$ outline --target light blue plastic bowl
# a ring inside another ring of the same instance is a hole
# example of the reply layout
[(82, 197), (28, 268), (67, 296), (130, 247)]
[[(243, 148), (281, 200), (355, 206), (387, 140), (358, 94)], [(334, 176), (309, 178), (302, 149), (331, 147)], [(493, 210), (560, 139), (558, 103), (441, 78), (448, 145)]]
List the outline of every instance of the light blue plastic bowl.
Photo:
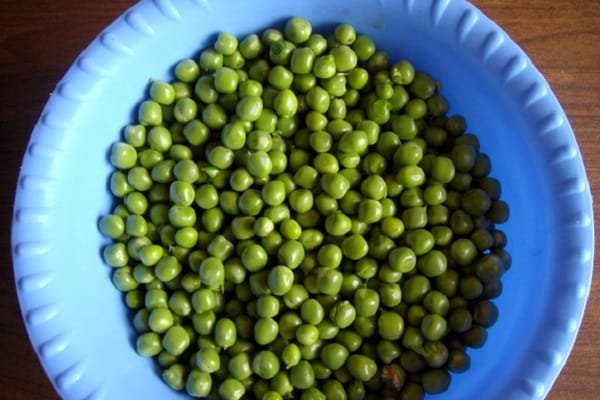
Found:
[(503, 182), (503, 197), (511, 206), (511, 219), (505, 226), (514, 265), (504, 278), (504, 291), (498, 302), (500, 317), (483, 348), (471, 351), (472, 369), (454, 377), (448, 392), (429, 398), (501, 400), (541, 399), (548, 393), (574, 343), (590, 288), (593, 254), (593, 219), (589, 187), (575, 137), (555, 96), (532, 62), (500, 28), (467, 2), (444, 0), (342, 0), (266, 1), (155, 0), (138, 3), (107, 28), (79, 57), (57, 86), (32, 134), (18, 182), (12, 236), (14, 271), (21, 307), (32, 344), (57, 392), (66, 399), (181, 399), (162, 382), (153, 361), (139, 357), (134, 350), (134, 333), (127, 319), (122, 297), (110, 281), (110, 268), (103, 264), (99, 250), (106, 242), (97, 231), (97, 220), (110, 209), (112, 201), (106, 186), (111, 169), (106, 157), (110, 144), (119, 138), (123, 127), (132, 121), (134, 106), (145, 96), (149, 78), (170, 79), (170, 67), (178, 60), (198, 54), (220, 30), (242, 35), (261, 30), (295, 15), (310, 19), (318, 31), (343, 21), (355, 25), (358, 31), (369, 35), (396, 60), (407, 58), (442, 82), (442, 93), (450, 100), (451, 112), (465, 115), (471, 132), (478, 134), (482, 148), (492, 159), (493, 175)]

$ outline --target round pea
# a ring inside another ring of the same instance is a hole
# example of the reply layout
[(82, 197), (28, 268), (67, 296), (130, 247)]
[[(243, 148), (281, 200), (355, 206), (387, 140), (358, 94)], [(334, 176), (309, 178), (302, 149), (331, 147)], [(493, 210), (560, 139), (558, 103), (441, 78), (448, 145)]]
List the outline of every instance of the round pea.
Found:
[(314, 384), (315, 380), (314, 371), (310, 363), (306, 360), (301, 360), (295, 365), (290, 369), (290, 379), (293, 386), (298, 389), (306, 389), (311, 388)]
[(368, 357), (361, 354), (353, 354), (348, 357), (347, 367), (350, 374), (356, 379), (360, 381), (365, 382), (370, 381), (376, 374), (378, 369), (376, 364), (374, 360)]
[(272, 379), (279, 371), (280, 365), (278, 357), (272, 352), (268, 350), (264, 350), (257, 353), (254, 357), (252, 361), (252, 371), (260, 377), (264, 379)]

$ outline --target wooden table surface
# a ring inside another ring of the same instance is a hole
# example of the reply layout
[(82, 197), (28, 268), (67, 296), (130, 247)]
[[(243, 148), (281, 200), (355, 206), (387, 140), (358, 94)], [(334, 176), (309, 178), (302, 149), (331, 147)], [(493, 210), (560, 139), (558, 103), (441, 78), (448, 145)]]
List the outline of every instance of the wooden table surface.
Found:
[[(103, 28), (132, 4), (131, 0), (96, 1), (92, 0), (0, 0), (0, 133), (1, 137), (0, 156), (0, 244), (2, 248), (0, 252), (0, 399), (54, 399), (58, 397), (44, 373), (28, 340), (17, 302), (10, 253), (10, 227), (15, 186), (23, 153), (33, 126), (55, 85), (77, 56)], [(577, 137), (583, 155), (592, 189), (600, 188), (600, 0), (472, 0), (480, 9), (499, 24), (528, 54), (547, 79), (564, 108)], [(595, 274), (585, 317), (571, 356), (548, 397), (552, 400), (600, 399), (600, 274)], [(600, 226), (598, 219), (600, 212), (595, 206), (595, 226)]]

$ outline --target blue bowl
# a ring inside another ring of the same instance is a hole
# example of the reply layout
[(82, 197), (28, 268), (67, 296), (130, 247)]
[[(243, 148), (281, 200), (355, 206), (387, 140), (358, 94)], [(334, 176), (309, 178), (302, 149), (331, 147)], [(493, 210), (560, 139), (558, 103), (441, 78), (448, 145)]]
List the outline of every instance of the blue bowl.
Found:
[(107, 160), (107, 151), (133, 117), (134, 106), (143, 98), (150, 78), (170, 79), (170, 65), (208, 45), (216, 32), (225, 30), (240, 35), (258, 31), (298, 14), (312, 21), (317, 30), (339, 22), (353, 23), (359, 31), (369, 35), (395, 59), (408, 59), (443, 82), (442, 92), (451, 103), (451, 112), (463, 114), (492, 161), (493, 175), (503, 182), (503, 198), (511, 205), (511, 218), (505, 226), (514, 263), (504, 278), (504, 292), (497, 302), (501, 315), (483, 348), (471, 351), (472, 369), (454, 377), (450, 389), (442, 395), (427, 397), (450, 399), (541, 399), (547, 394), (567, 358), (580, 325), (590, 287), (593, 253), (593, 220), (589, 186), (574, 135), (561, 108), (546, 81), (519, 47), (496, 25), (473, 6), (461, 0), (352, 0), (275, 2), (269, 1), (154, 0), (139, 3), (114, 22), (81, 54), (57, 86), (32, 133), (18, 182), (12, 237), (14, 269), (21, 307), (32, 344), (58, 393), (66, 399), (153, 399), (180, 398), (162, 382), (152, 361), (138, 356), (134, 348), (134, 333), (128, 322), (121, 295), (111, 284), (109, 268), (103, 264), (99, 249), (107, 242), (97, 231), (97, 219), (108, 211), (112, 200), (106, 185), (111, 168)]

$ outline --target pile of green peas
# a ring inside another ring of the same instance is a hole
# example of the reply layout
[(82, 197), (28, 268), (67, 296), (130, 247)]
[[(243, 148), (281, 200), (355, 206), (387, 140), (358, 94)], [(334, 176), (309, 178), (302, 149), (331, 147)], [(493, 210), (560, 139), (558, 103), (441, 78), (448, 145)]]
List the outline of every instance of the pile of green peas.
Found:
[(193, 397), (236, 399), (422, 399), (426, 394), (446, 391), (453, 373), (465, 372), (471, 364), (467, 349), (482, 346), (499, 313), (492, 300), (502, 293), (501, 277), (511, 264), (504, 233), (495, 227), (509, 218), (498, 180), (489, 176), (492, 167), (476, 136), (466, 132), (465, 118), (448, 114), (448, 102), (440, 93), (439, 83), (406, 60), (392, 64), (387, 53), (377, 49), (373, 41), (347, 24), (338, 25), (328, 37), (314, 32), (309, 21), (296, 17), (289, 19), (282, 30), (271, 28), (239, 40), (230, 33), (220, 33), (212, 47), (174, 65), (174, 81), (151, 80), (148, 98), (139, 105), (137, 121), (125, 128), (122, 140), (112, 145), (110, 187), (119, 204), (99, 221), (99, 230), (113, 241), (103, 249), (104, 261), (113, 268), (112, 281), (124, 294), (138, 336), (136, 345), (139, 355), (156, 358), (166, 384)]

